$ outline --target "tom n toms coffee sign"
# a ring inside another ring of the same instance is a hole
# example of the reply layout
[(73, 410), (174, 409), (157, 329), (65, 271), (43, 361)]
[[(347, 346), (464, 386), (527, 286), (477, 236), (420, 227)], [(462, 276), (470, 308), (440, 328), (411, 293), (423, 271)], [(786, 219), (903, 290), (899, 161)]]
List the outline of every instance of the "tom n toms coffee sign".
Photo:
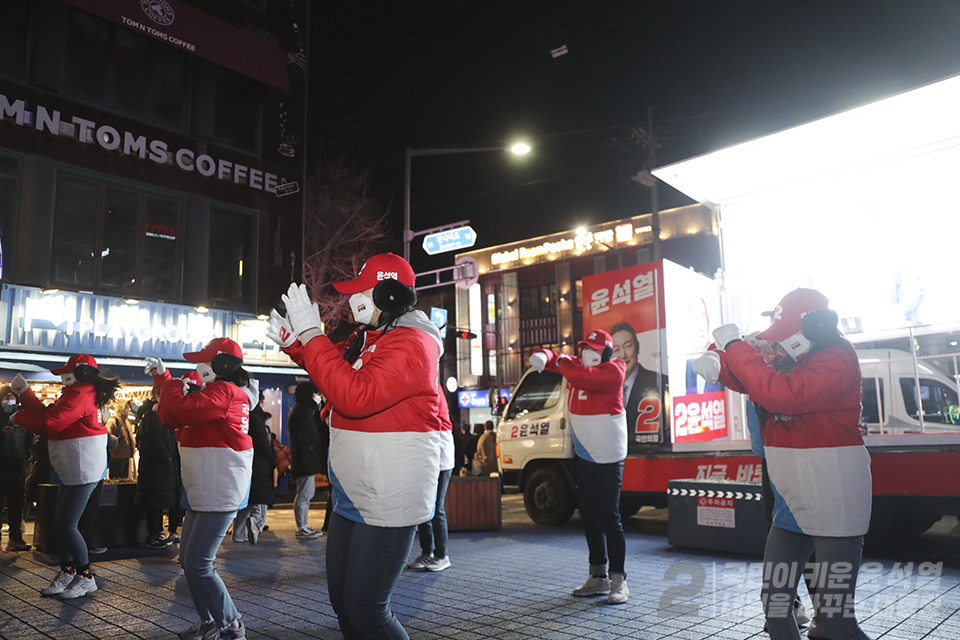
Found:
[(203, 153), (199, 154), (188, 148), (173, 149), (166, 141), (159, 139), (148, 140), (146, 136), (75, 116), (68, 120), (57, 110), (37, 105), (34, 111), (27, 110), (25, 100), (19, 99), (12, 102), (4, 94), (0, 94), (0, 119), (10, 119), (18, 126), (32, 126), (36, 131), (73, 138), (83, 144), (96, 144), (105, 150), (152, 161), (159, 165), (174, 165), (183, 171), (223, 180), (280, 196), (299, 191), (275, 174)]

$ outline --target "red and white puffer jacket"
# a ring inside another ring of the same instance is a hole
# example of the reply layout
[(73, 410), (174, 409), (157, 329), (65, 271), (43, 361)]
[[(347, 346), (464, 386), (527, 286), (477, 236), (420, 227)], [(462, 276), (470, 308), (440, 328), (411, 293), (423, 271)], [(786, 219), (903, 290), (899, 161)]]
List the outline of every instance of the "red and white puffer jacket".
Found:
[(350, 520), (382, 527), (403, 527), (426, 522), (433, 517), (441, 461), (448, 447), (452, 450), (451, 425), (440, 418), (443, 411), (438, 381), (438, 362), (442, 344), (437, 327), (420, 311), (411, 311), (398, 318), (394, 327), (386, 331), (370, 330), (364, 334), (364, 346), (358, 359), (352, 364), (344, 360), (347, 343), (334, 343), (324, 335), (313, 337), (304, 346), (297, 341), (283, 350), (309, 374), (330, 407), (330, 445), (328, 466), (334, 512)]
[(623, 405), (623, 389), (626, 365), (623, 361), (616, 359), (593, 366), (583, 365), (579, 357), (561, 354), (548, 350), (540, 350), (547, 358), (546, 370), (559, 373), (567, 380), (568, 408), (576, 455), (585, 460), (599, 464), (619, 462), (625, 459), (627, 452), (627, 430), (626, 415)]
[(16, 423), (34, 433), (48, 437), (48, 449), (52, 467), (64, 485), (73, 486), (98, 482), (105, 477), (107, 462), (107, 430), (102, 423), (100, 410), (96, 405), (96, 393), (92, 384), (77, 382), (64, 387), (58, 399), (51, 406), (45, 406), (30, 388), (19, 396), (23, 410), (15, 414)]
[(798, 359), (798, 364), (789, 371), (779, 371), (767, 363), (755, 347), (744, 341), (729, 345), (726, 351), (717, 351), (721, 356), (720, 381), (733, 390), (749, 394), (750, 400), (763, 406), (770, 414), (761, 428), (770, 479), (775, 491), (774, 527), (813, 536), (832, 537), (851, 537), (865, 534), (869, 527), (872, 499), (872, 482), (869, 454), (864, 445), (859, 425), (861, 410), (861, 374), (856, 352), (850, 343), (844, 340)]
[(155, 383), (160, 389), (158, 414), (165, 427), (178, 430), (183, 490), (181, 506), (186, 509), (202, 512), (225, 512), (236, 511), (247, 506), (251, 480), (253, 456), (253, 443), (249, 433), (249, 412), (258, 403), (258, 396), (249, 388), (242, 388), (230, 382), (216, 380), (207, 384), (203, 389), (184, 395), (183, 382), (170, 376), (169, 371), (160, 376), (155, 376)]

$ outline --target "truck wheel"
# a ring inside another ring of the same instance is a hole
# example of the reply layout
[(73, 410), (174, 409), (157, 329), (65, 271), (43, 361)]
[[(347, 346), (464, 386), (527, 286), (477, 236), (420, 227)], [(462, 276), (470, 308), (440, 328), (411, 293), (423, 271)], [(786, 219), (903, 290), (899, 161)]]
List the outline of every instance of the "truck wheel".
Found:
[(558, 526), (567, 522), (572, 516), (574, 509), (574, 501), (571, 492), (562, 476), (552, 469), (543, 468), (534, 472), (526, 484), (524, 495), (524, 506), (530, 518), (537, 524), (547, 526)]

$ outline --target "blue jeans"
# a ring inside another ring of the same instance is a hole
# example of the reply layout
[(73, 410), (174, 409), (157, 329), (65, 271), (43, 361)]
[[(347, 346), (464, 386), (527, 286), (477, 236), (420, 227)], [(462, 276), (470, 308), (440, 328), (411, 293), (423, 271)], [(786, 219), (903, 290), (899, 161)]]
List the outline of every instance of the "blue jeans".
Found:
[(577, 470), (579, 510), (589, 548), (589, 560), (591, 575), (603, 575), (607, 573), (606, 567), (609, 553), (609, 572), (626, 575), (624, 570), (626, 549), (619, 508), (624, 461), (602, 464), (593, 463), (577, 457)]
[(809, 568), (816, 592), (812, 595), (818, 623), (826, 634), (833, 640), (869, 640), (859, 627), (854, 613), (855, 591), (863, 545), (863, 536), (845, 537), (816, 537), (772, 527), (768, 535), (764, 557), (764, 571), (761, 597), (771, 640), (801, 640), (793, 609), (799, 580), (811, 555), (815, 551), (816, 563)]
[(61, 485), (58, 490), (55, 514), (55, 527), (58, 535), (61, 563), (61, 568), (72, 567), (83, 569), (89, 566), (88, 547), (78, 528), (79, 520), (85, 509), (92, 492), (98, 483), (94, 482), (88, 484), (69, 486)]
[(309, 525), (308, 519), (309, 515), (310, 504), (315, 494), (316, 487), (314, 474), (307, 476), (299, 476), (295, 478), (296, 488), (296, 492), (294, 502), (294, 508), (295, 522), (298, 530), (302, 530)]
[(180, 547), (180, 564), (184, 571), (196, 610), (203, 622), (215, 622), (221, 630), (241, 617), (222, 580), (213, 565), (220, 544), (235, 516), (236, 512), (199, 512), (187, 510), (182, 529)]
[(400, 578), (412, 545), (416, 526), (398, 527), (377, 527), (349, 520), (334, 512), (330, 521), (326, 552), (327, 583), (332, 607), (337, 615), (341, 632), (346, 640), (373, 639), (407, 640), (408, 635), (391, 610), (390, 601), (392, 593)]
[(431, 521), (418, 525), (418, 531), (422, 554), (427, 555), (433, 555), (438, 558), (446, 558), (448, 535), (447, 522), (444, 507), (445, 497), (452, 473), (452, 469), (440, 472), (438, 484), (434, 515)]

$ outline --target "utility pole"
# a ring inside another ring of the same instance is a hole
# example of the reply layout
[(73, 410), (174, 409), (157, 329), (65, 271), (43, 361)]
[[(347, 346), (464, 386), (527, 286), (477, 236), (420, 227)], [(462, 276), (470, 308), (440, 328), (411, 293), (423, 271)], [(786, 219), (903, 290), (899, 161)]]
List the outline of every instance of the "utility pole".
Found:
[(652, 220), (651, 224), (652, 246), (651, 256), (653, 261), (657, 261), (661, 259), (660, 229), (660, 224), (658, 190), (658, 180), (652, 175), (652, 171), (657, 167), (656, 160), (656, 142), (653, 135), (652, 122), (652, 108), (648, 106), (648, 126), (647, 131), (648, 155), (648, 171), (651, 172), (651, 198)]

